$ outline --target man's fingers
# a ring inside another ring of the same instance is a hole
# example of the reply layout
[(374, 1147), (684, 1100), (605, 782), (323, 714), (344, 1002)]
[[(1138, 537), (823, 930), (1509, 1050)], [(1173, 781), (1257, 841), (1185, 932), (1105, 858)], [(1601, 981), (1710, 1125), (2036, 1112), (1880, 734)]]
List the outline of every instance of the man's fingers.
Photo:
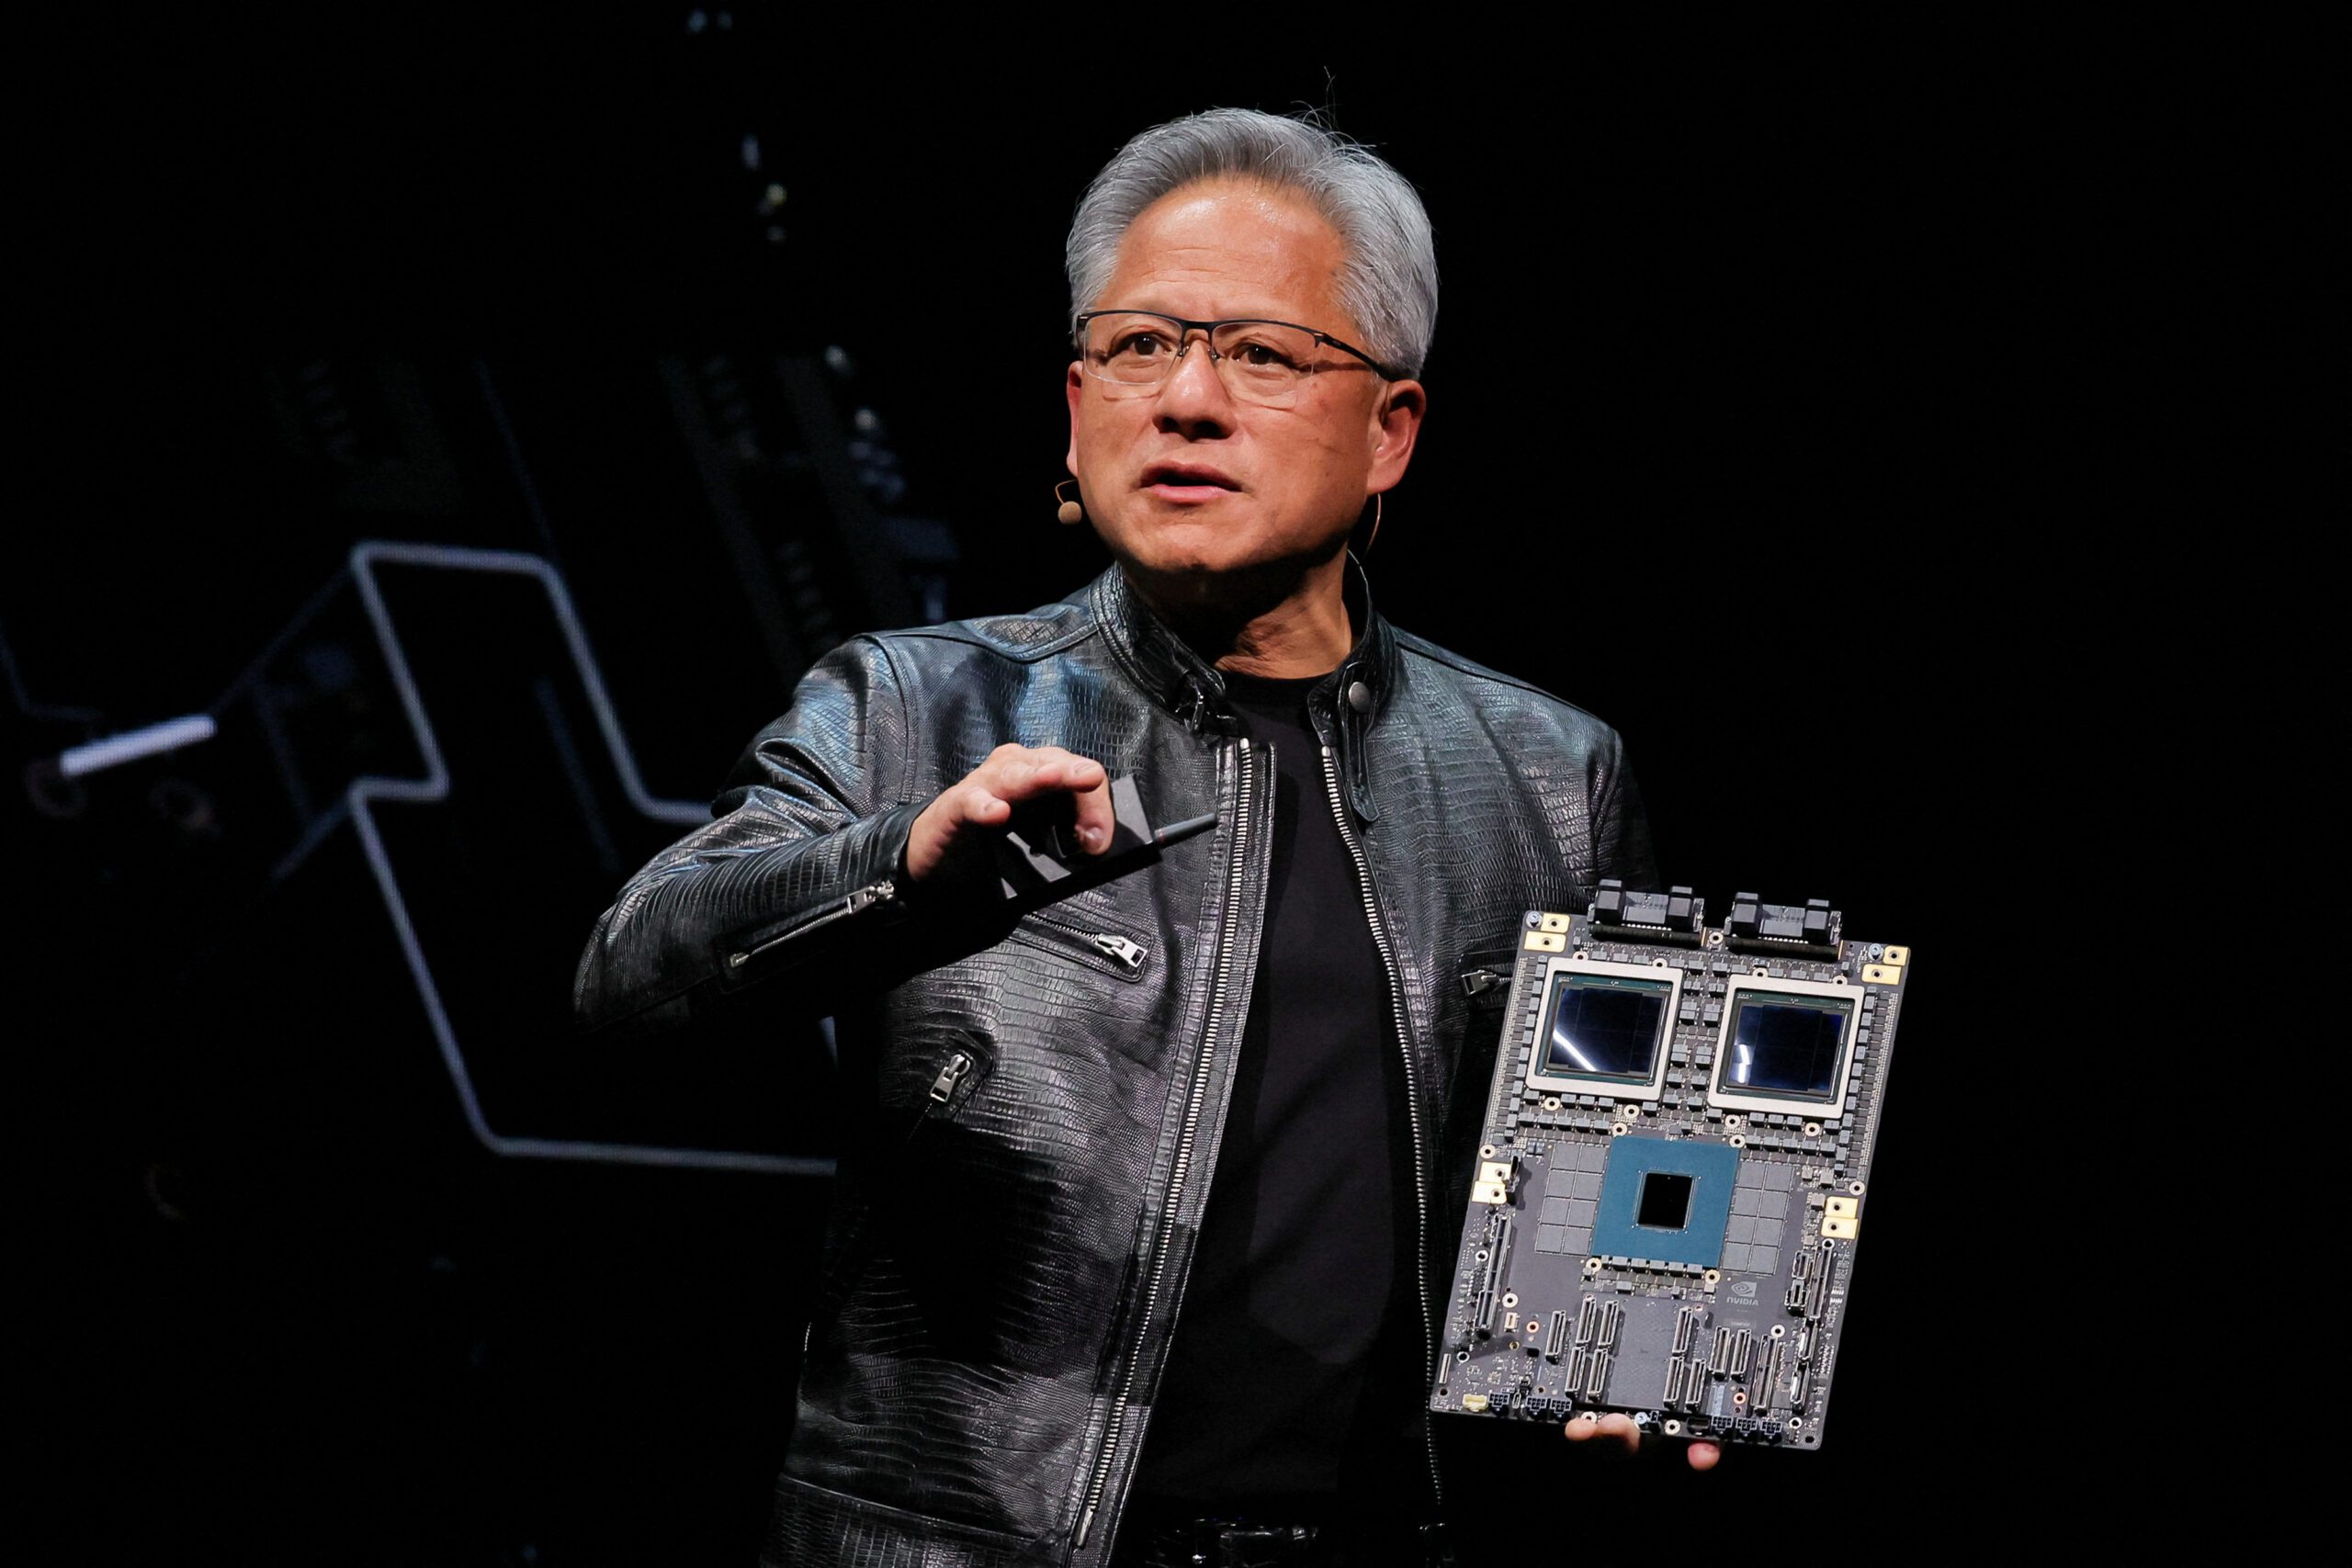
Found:
[(932, 875), (952, 845), (967, 838), (964, 829), (1002, 829), (1019, 803), (1062, 794), (1072, 797), (1078, 844), (1088, 852), (1099, 853), (1110, 847), (1114, 823), (1106, 769), (1098, 761), (1057, 747), (1028, 748), (1008, 744), (997, 747), (975, 771), (945, 791), (920, 814), (910, 831), (906, 860), (910, 876), (919, 882)]
[(1630, 1417), (1620, 1413), (1611, 1413), (1596, 1418), (1589, 1415), (1577, 1417), (1567, 1422), (1564, 1431), (1570, 1441), (1585, 1441), (1597, 1437), (1621, 1438), (1628, 1451), (1637, 1449), (1640, 1441), (1639, 1430)]
[(1059, 791), (1079, 792), (1107, 785), (1106, 776), (1101, 763), (1070, 753), (1060, 748), (1037, 748), (1014, 755), (993, 757), (972, 775), (1003, 800), (1019, 801)]
[[(1569, 1440), (1580, 1442), (1598, 1438), (1621, 1438), (1629, 1452), (1639, 1450), (1642, 1437), (1641, 1431), (1629, 1416), (1618, 1412), (1597, 1416), (1588, 1414), (1571, 1419), (1566, 1424), (1565, 1434)], [(1685, 1447), (1688, 1464), (1695, 1471), (1711, 1470), (1721, 1461), (1720, 1446), (1710, 1442), (1691, 1442)]]
[(964, 792), (963, 808), (959, 814), (960, 819), (984, 825), (1001, 822), (1011, 814), (1011, 804), (989, 790), (987, 786), (975, 784)]
[[(1065, 793), (1072, 796), (1077, 843), (1089, 853), (1102, 853), (1111, 843), (1115, 818), (1110, 800), (1108, 773), (1101, 763), (1056, 746), (1032, 749), (1000, 748), (973, 777), (1008, 805)], [(1000, 817), (973, 817), (975, 822), (994, 823)]]
[(1089, 853), (1101, 853), (1109, 848), (1115, 825), (1115, 814), (1111, 801), (1108, 778), (1098, 766), (1095, 770), (1102, 779), (1091, 788), (1084, 788), (1075, 795), (1077, 817), (1076, 828), (1079, 842)]

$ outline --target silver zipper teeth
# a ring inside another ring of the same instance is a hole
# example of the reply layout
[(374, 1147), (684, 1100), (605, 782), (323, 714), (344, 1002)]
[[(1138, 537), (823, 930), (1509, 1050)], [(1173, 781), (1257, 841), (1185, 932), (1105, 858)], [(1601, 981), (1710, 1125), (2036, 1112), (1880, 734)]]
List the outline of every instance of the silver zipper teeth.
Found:
[(729, 967), (740, 967), (760, 954), (894, 896), (896, 887), (892, 881), (885, 880), (856, 890), (846, 896), (841, 906), (815, 916), (780, 934), (747, 950), (730, 954)]
[[(1065, 937), (1074, 947), (1089, 951), (1112, 962), (1125, 975), (1139, 975), (1147, 951), (1142, 945), (1117, 932), (1084, 931), (1042, 915), (1038, 919), (1038, 929)], [(1015, 940), (1024, 940), (1016, 931)]]
[[(1133, 1346), (1106, 1423), (1102, 1445), (1086, 1492), (1073, 1547), (1083, 1548), (1098, 1513), (1124, 1427), (1127, 1404), (1162, 1285), (1168, 1245), (1190, 1167), (1206, 1082), (1214, 1062), (1219, 1021), (1229, 993), (1233, 944), (1229, 940), (1220, 944), (1201, 1055), (1191, 1086), (1166, 1201), (1153, 1245), (1151, 1269)], [(1248, 863), (1250, 812), (1237, 811), (1236, 838), (1229, 868), (1225, 912), (1228, 931)], [(1238, 795), (1246, 807), (1253, 774), (1250, 740), (1238, 740)]]
[[(1367, 863), (1341, 798), (1333, 750), (1328, 744), (1321, 748), (1327, 788), (1339, 829), (1355, 866), (1364, 909), (1389, 983), (1392, 1011), (1407, 1079), (1408, 1122), (1413, 1145), (1417, 1227), (1417, 1270), (1413, 1282), (1424, 1326), (1424, 1365), (1436, 1343), (1428, 1292), (1428, 1196), (1417, 1076), (1406, 1026), (1407, 1013), (1392, 948), (1377, 910)], [(1442, 1510), (1443, 1500), (1427, 1403), (1423, 1398), (1420, 1418), (1434, 1500)]]

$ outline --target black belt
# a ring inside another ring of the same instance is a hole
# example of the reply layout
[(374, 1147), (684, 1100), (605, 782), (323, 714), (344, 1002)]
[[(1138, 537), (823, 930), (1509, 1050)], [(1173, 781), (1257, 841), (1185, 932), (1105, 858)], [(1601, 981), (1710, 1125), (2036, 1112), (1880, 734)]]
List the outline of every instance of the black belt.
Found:
[(1120, 1568), (1452, 1568), (1453, 1560), (1437, 1526), (1400, 1527), (1392, 1540), (1367, 1540), (1364, 1530), (1337, 1526), (1327, 1519), (1286, 1521), (1277, 1518), (1214, 1517), (1177, 1517), (1148, 1508), (1123, 1521), (1114, 1562)]

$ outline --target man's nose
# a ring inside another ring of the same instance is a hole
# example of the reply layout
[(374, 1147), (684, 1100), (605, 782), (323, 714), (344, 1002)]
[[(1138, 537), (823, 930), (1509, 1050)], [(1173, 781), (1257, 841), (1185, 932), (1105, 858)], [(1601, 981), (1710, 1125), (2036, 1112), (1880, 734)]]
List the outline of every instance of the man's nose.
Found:
[(1196, 424), (1208, 421), (1222, 426), (1230, 419), (1231, 400), (1205, 333), (1193, 333), (1170, 367), (1159, 394), (1161, 418), (1182, 424)]

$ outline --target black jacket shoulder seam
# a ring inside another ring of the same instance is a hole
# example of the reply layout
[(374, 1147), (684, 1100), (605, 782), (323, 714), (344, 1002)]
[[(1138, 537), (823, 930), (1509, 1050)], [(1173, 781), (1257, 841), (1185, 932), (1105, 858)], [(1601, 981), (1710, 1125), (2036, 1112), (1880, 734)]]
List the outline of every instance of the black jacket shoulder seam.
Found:
[(1090, 619), (1045, 643), (1031, 648), (1012, 649), (974, 632), (967, 631), (956, 623), (868, 635), (888, 638), (918, 638), (954, 642), (979, 649), (1019, 663), (1033, 663), (1071, 648), (1101, 631), (1098, 624)]
[(1577, 705), (1523, 680), (1510, 676), (1464, 658), (1414, 635), (1399, 632), (1396, 638), (1400, 649), (1441, 665), (1465, 678), (1479, 680), (1521, 691), (1579, 716), (1602, 728), (1611, 728), (1601, 717)]

